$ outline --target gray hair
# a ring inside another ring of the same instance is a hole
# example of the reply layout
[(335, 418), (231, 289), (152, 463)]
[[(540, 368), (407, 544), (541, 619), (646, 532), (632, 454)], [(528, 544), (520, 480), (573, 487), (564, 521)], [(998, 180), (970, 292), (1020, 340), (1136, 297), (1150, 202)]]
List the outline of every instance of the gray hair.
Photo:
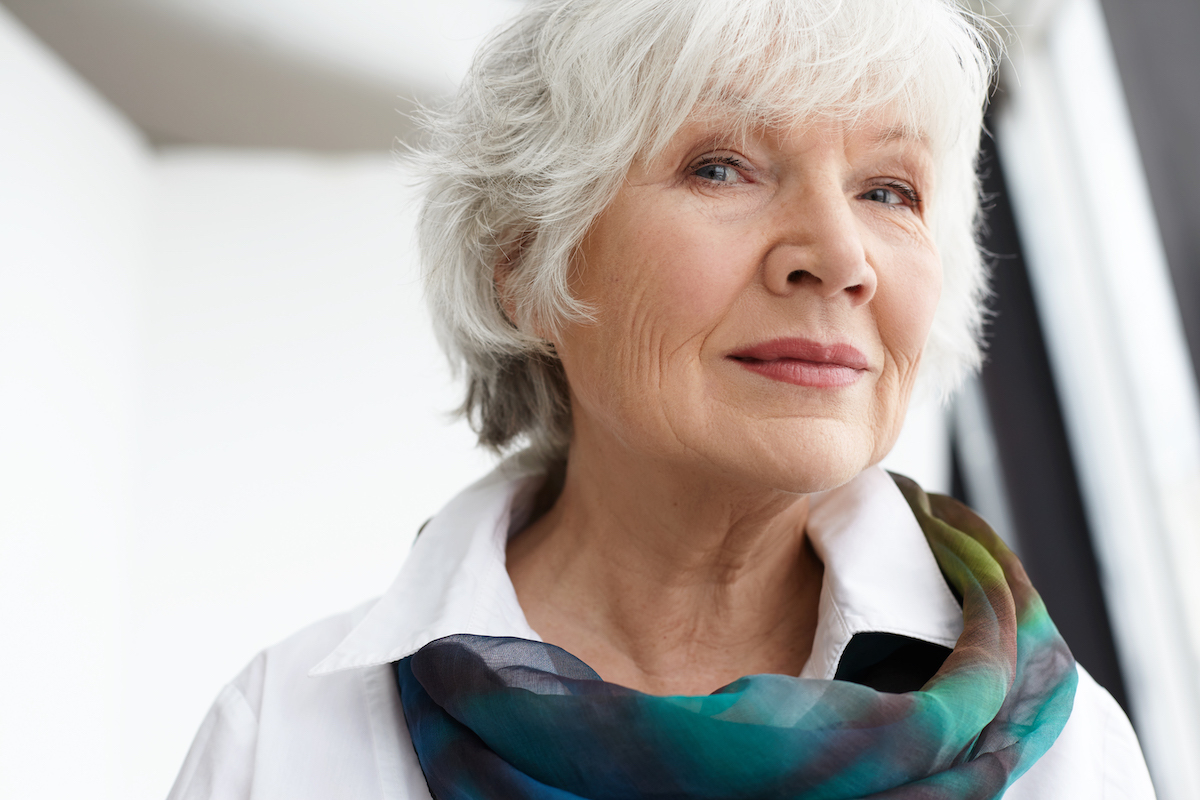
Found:
[[(441, 344), (467, 385), (461, 412), (469, 418), (482, 444), (499, 452), (524, 439), (536, 458), (548, 463), (564, 459), (572, 432), (566, 378), (550, 344), (533, 331), (554, 331), (566, 320), (587, 320), (590, 311), (568, 293), (568, 264), (589, 226), (615, 195), (634, 158), (654, 156), (699, 106), (716, 103), (740, 126), (801, 122), (817, 115), (853, 122), (865, 113), (887, 106), (929, 141), (940, 169), (930, 223), (943, 263), (943, 291), (922, 360), (920, 384), (946, 397), (982, 361), (980, 340), (987, 275), (975, 237), (980, 206), (976, 159), (983, 112), (999, 49), (999, 36), (985, 20), (950, 0), (532, 0), (513, 21), (482, 45), (453, 105), (426, 118), (430, 145), (412, 156), (428, 184), (418, 228), (427, 295)], [(502, 304), (495, 277), (498, 267), (511, 270)]]

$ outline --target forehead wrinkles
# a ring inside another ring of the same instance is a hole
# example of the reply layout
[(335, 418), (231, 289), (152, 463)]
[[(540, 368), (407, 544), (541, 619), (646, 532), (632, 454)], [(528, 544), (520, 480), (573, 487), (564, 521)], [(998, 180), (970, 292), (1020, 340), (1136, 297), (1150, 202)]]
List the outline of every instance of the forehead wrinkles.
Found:
[(824, 113), (815, 113), (806, 117), (777, 117), (731, 114), (717, 104), (707, 103), (696, 107), (676, 128), (658, 150), (645, 149), (632, 160), (631, 167), (644, 170), (667, 151), (673, 151), (683, 138), (688, 147), (705, 146), (735, 149), (743, 148), (754, 142), (767, 141), (781, 145), (788, 140), (817, 132), (826, 143), (841, 143), (883, 150), (895, 146), (907, 158), (917, 158), (926, 171), (936, 163), (936, 141), (916, 122), (896, 113), (894, 108), (885, 107), (846, 118)]
[(669, 146), (677, 133), (686, 126), (710, 121), (730, 140), (742, 140), (770, 128), (782, 129), (804, 124), (820, 117), (839, 117), (838, 109), (826, 99), (819, 98), (819, 92), (796, 91), (812, 75), (799, 75), (786, 91), (777, 77), (763, 74), (752, 66), (741, 65), (729, 71), (719, 73), (697, 92), (688, 108), (663, 108), (649, 137), (644, 143), (639, 155), (645, 159), (651, 159)]

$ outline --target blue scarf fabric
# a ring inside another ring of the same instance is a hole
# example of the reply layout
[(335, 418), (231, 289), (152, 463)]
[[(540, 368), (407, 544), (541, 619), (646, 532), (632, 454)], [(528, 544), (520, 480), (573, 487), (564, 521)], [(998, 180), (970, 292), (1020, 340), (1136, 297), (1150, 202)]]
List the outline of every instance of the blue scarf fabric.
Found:
[(964, 632), (944, 664), (919, 691), (892, 694), (841, 680), (813, 680), (770, 674), (746, 676), (706, 696), (654, 696), (606, 682), (582, 661), (554, 645), (520, 639), (459, 635), (437, 640), (395, 665), (406, 721), (431, 793), (438, 800), (498, 798), (540, 800), (636, 800), (640, 798), (744, 798), (950, 800), (997, 798), (1054, 743), (1071, 713), (1077, 678), (1074, 660), (1016, 558), (982, 520), (951, 498), (926, 494), (910, 480), (896, 477), (947, 580), (963, 599)]

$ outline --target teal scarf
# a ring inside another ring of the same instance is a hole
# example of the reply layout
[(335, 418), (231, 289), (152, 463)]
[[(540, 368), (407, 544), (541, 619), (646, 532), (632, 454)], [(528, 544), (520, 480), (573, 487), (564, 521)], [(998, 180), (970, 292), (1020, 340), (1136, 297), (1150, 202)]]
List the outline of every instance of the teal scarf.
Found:
[(581, 660), (552, 645), (520, 639), (457, 635), (434, 641), (395, 665), (405, 716), (428, 785), (436, 800), (498, 798), (535, 800), (673, 798), (934, 799), (997, 798), (1053, 745), (1071, 713), (1077, 680), (1074, 661), (1017, 559), (981, 519), (949, 497), (925, 494), (914, 482), (895, 476), (947, 580), (962, 599), (964, 631), (939, 671), (919, 691), (891, 694), (846, 681), (812, 680), (772, 674), (746, 676), (706, 696), (653, 696), (605, 682)]

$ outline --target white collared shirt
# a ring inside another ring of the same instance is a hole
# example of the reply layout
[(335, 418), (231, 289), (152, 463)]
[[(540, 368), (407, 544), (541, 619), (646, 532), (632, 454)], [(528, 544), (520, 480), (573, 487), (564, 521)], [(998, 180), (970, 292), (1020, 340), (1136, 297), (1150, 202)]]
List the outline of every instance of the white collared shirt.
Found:
[[(456, 633), (541, 639), (525, 619), (504, 563), (509, 533), (519, 526), (539, 477), (509, 462), (458, 495), (422, 531), (395, 582), (379, 600), (315, 624), (259, 654), (217, 697), (189, 752), (168, 800), (377, 800), (430, 800), (408, 733), (391, 664), (436, 639)], [(833, 679), (844, 649), (856, 633), (884, 632), (953, 647), (962, 629), (961, 610), (950, 591), (902, 494), (882, 469), (872, 467), (844, 487), (813, 497), (807, 531), (825, 567), (814, 646), (800, 677)], [(1155, 795), (1131, 724), (1111, 696), (1081, 668), (1072, 715), (1056, 743), (1005, 795), (1007, 800), (1151, 800)]]

